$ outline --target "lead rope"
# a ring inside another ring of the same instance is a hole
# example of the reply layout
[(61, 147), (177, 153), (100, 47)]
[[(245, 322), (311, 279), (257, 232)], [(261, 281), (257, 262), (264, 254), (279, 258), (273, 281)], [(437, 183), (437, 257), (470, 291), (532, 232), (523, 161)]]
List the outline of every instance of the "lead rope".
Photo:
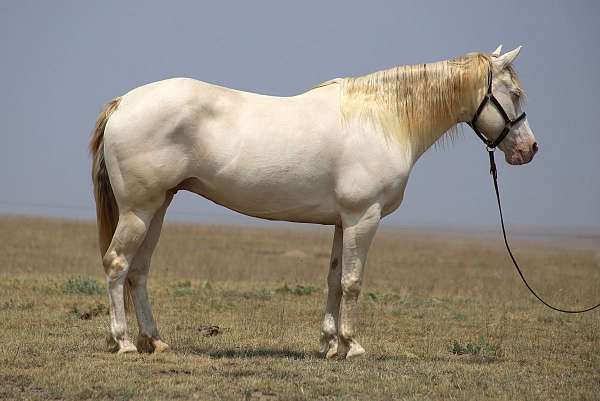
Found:
[(497, 170), (494, 158), (494, 148), (488, 148), (487, 150), (489, 155), (490, 165), (490, 173), (492, 177), (498, 206), (500, 219), (504, 241), (506, 248), (511, 259), (524, 284), (535, 297), (546, 306), (551, 309), (560, 312), (572, 314), (576, 314), (588, 312), (600, 307), (600, 302), (594, 306), (579, 310), (568, 310), (555, 307), (549, 304), (536, 293), (528, 283), (523, 274), (512, 252), (508, 242), (504, 223), (502, 210), (498, 186), (497, 174)]

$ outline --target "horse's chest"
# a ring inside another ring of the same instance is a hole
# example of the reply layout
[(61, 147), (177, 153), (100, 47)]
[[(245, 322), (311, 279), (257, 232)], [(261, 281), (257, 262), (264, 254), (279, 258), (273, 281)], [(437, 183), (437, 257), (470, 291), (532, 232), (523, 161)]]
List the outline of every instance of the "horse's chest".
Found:
[(393, 178), (385, 185), (382, 191), (383, 215), (387, 215), (391, 213), (397, 209), (400, 205), (403, 199), (405, 189), (407, 184), (408, 174), (403, 175)]

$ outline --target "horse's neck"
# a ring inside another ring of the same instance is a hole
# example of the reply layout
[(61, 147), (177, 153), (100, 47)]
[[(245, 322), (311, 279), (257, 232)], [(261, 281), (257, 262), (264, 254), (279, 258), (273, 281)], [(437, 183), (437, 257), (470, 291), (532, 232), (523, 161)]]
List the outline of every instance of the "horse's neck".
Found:
[[(485, 91), (483, 82), (481, 88), (456, 95), (458, 97), (447, 102), (437, 103), (427, 101), (423, 102), (431, 107), (423, 111), (424, 115), (430, 116), (431, 124), (423, 127), (421, 131), (406, 136), (410, 143), (415, 161), (445, 134), (452, 135), (456, 132), (458, 124), (469, 121), (475, 113), (477, 108), (477, 99), (481, 97)], [(441, 89), (432, 84), (431, 90), (424, 96), (440, 96)], [(459, 79), (457, 76), (453, 79)]]
[(480, 55), (473, 55), (453, 60), (424, 65), (403, 66), (381, 71), (360, 77), (347, 78), (341, 81), (342, 90), (341, 103), (342, 115), (346, 121), (356, 120), (365, 127), (395, 140), (404, 149), (411, 153), (411, 159), (416, 160), (446, 132), (461, 122), (470, 120), (477, 106), (477, 100), (485, 86), (488, 64), (485, 58)]

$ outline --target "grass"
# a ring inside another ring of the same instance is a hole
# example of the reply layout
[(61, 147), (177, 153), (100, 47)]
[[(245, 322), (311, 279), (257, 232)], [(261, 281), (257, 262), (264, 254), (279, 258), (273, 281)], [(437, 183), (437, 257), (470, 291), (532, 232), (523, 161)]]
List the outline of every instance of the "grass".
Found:
[[(383, 230), (377, 235), (371, 252), (360, 303), (358, 338), (367, 351), (365, 358), (353, 361), (326, 361), (317, 356), (320, 321), (324, 310), (331, 233), (330, 229), (268, 229), (212, 226), (167, 225), (155, 256), (149, 282), (152, 305), (162, 334), (172, 348), (172, 353), (115, 355), (107, 352), (108, 310), (93, 223), (3, 217), (0, 226), (0, 400), (174, 400), (178, 399), (271, 400), (354, 399), (454, 400), (593, 400), (600, 392), (600, 320), (597, 313), (578, 316), (560, 315), (546, 310), (529, 295), (515, 275), (499, 243), (447, 235)], [(546, 297), (562, 305), (581, 306), (596, 300), (600, 294), (600, 256), (597, 250), (520, 242), (515, 250), (532, 284)], [(130, 330), (136, 332), (135, 318), (130, 316)]]
[(95, 279), (87, 277), (72, 277), (65, 282), (63, 286), (63, 292), (70, 294), (77, 294), (92, 295), (104, 293), (105, 291)]
[(491, 344), (481, 336), (476, 343), (468, 342), (463, 344), (457, 340), (454, 340), (450, 349), (450, 352), (455, 355), (468, 355), (472, 357), (472, 359), (481, 362), (493, 362), (499, 360), (502, 355), (502, 350), (500, 344)]

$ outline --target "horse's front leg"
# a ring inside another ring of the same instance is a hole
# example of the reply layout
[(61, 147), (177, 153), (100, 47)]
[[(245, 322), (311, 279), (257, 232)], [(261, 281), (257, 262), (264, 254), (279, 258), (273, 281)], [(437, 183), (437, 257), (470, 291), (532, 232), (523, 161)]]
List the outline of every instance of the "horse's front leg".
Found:
[(338, 331), (339, 340), (337, 352), (339, 358), (350, 358), (359, 356), (365, 353), (364, 349), (355, 339), (354, 324), (356, 320), (355, 316), (357, 303), (360, 292), (368, 250), (378, 226), (381, 216), (381, 208), (379, 204), (374, 204), (362, 213), (342, 216), (343, 228), (342, 253), (342, 266), (341, 279), (342, 297), (340, 305)]
[(321, 328), (321, 336), (320, 340), (321, 344), (321, 354), (327, 358), (332, 358), (337, 355), (338, 339), (338, 335), (337, 337), (340, 302), (342, 295), (341, 283), (342, 261), (342, 244), (343, 232), (341, 226), (335, 226), (334, 236), (327, 281), (328, 287), (327, 303), (324, 317)]

